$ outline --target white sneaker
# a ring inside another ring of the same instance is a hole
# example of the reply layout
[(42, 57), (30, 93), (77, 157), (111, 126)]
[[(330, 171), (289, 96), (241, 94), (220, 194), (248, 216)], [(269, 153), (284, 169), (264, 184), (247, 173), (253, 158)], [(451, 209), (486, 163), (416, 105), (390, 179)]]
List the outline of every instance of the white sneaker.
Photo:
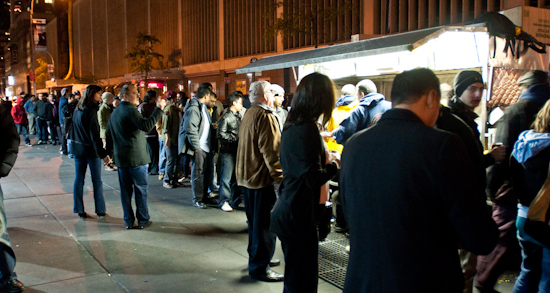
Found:
[(224, 202), (223, 206), (222, 204), (221, 210), (225, 212), (229, 212), (233, 211), (233, 208), (227, 203), (229, 202)]

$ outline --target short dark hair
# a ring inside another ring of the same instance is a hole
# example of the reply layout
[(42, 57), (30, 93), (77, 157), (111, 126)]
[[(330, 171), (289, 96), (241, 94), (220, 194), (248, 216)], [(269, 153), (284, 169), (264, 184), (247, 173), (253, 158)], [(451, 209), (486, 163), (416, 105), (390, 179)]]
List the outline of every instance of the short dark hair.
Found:
[(157, 98), (157, 92), (153, 90), (149, 90), (148, 92), (147, 90), (145, 97), (144, 96), (144, 101), (145, 103), (149, 103), (152, 99), (153, 100)]
[(205, 87), (199, 87), (197, 91), (197, 99), (202, 99), (204, 97), (213, 93), (210, 89), (211, 88)]
[(391, 93), (391, 100), (394, 106), (401, 104), (411, 104), (417, 101), (425, 94), (434, 89), (440, 96), (440, 85), (439, 80), (432, 70), (425, 68), (417, 68), (412, 70), (402, 72), (396, 76), (393, 82)]
[(208, 87), (209, 89), (213, 89), (213, 87), (211, 83), (207, 82), (203, 83), (198, 87)]
[(130, 84), (126, 84), (128, 85), (124, 85), (121, 89), (119, 95), (123, 98), (125, 94), (128, 94), (130, 90), (130, 86), (133, 86)]
[(286, 128), (293, 124), (308, 121), (317, 121), (320, 116), (323, 115), (323, 126), (330, 120), (335, 102), (334, 84), (330, 78), (320, 73), (315, 72), (303, 78), (297, 88), (293, 98), (291, 108), (284, 126)]
[(229, 96), (227, 100), (227, 106), (230, 107), (234, 104), (233, 103), (239, 99), (242, 99), (243, 97), (242, 93), (238, 91), (233, 91)]

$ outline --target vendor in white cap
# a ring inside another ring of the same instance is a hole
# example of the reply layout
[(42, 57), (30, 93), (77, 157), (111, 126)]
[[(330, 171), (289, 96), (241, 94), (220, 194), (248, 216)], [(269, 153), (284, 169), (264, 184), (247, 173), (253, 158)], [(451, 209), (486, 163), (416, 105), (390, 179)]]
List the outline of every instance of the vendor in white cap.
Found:
[(274, 112), (279, 116), (281, 124), (284, 125), (285, 122), (288, 115), (288, 112), (283, 106), (285, 91), (282, 87), (276, 84), (271, 84), (271, 89), (273, 92), (275, 100), (274, 99), (275, 110)]

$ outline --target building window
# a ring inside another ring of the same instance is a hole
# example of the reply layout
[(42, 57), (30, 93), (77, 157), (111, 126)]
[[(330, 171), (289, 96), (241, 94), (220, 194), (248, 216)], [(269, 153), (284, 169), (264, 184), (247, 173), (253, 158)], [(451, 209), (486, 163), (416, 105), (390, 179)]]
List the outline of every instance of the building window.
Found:
[(53, 2), (53, 0), (45, 0), (45, 3), (48, 4), (52, 4)]

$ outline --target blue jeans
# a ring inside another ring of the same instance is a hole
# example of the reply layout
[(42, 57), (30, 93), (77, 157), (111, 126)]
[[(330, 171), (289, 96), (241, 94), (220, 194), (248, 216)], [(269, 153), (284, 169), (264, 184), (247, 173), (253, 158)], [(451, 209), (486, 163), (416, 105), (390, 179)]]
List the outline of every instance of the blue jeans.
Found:
[(156, 137), (147, 137), (146, 139), (149, 150), (149, 154), (151, 159), (151, 163), (149, 164), (149, 168), (148, 172), (151, 173), (158, 173), (159, 165), (159, 147), (158, 138)]
[(240, 189), (236, 182), (235, 170), (236, 158), (236, 154), (224, 153), (219, 153), (219, 160), (221, 160), (221, 169), (219, 179), (220, 184), (219, 191), (219, 207), (221, 207), (224, 203), (229, 201), (230, 205), (233, 207), (237, 207), (240, 200)]
[[(148, 185), (147, 176), (148, 164), (135, 167), (118, 167), (118, 171), (121, 194), (121, 201), (123, 209), (126, 226), (133, 226), (136, 217), (138, 221), (138, 225), (145, 226), (148, 222), (150, 218), (148, 211), (147, 201), (148, 191)], [(132, 207), (131, 198), (135, 190), (135, 198), (136, 210), (135, 217)]]
[(544, 247), (537, 241), (525, 233), (524, 228), (526, 218), (518, 216), (516, 221), (517, 231), (517, 236), (522, 252), (522, 261), (520, 273), (515, 283), (513, 293), (530, 292), (536, 292), (545, 293), (550, 292), (550, 249)]
[(166, 160), (165, 145), (159, 136), (158, 143), (159, 141), (159, 174), (163, 174), (165, 173), (166, 165)]
[(24, 125), (16, 123), (16, 127), (19, 135), (23, 135), (26, 144), (30, 144), (30, 141), (28, 133), (27, 125)]
[(101, 177), (101, 170), (103, 166), (101, 158), (95, 158), (75, 157), (75, 177), (73, 189), (74, 206), (73, 213), (82, 213), (85, 211), (83, 201), (83, 192), (86, 170), (89, 165), (90, 169), (92, 179), (95, 208), (95, 213), (105, 213), (106, 209), (103, 191), (103, 187)]

